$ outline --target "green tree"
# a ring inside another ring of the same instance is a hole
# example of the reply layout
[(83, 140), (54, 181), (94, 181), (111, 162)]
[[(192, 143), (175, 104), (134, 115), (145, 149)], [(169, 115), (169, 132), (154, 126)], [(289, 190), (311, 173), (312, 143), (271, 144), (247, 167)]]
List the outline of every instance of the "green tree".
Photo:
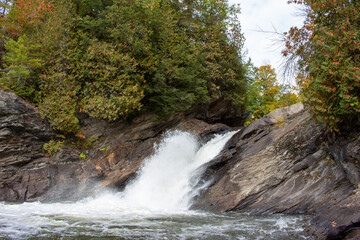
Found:
[[(67, 133), (76, 133), (79, 128), (79, 121), (77, 117), (78, 104), (77, 100), (77, 96), (79, 92), (79, 87), (72, 81), (67, 79), (64, 75), (62, 79), (60, 74), (55, 77), (57, 81), (52, 82), (51, 85), (47, 86), (50, 94), (45, 95), (41, 102), (39, 106), (41, 116), (44, 118), (46, 117), (55, 130)], [(48, 88), (52, 88), (51, 90)]]
[(241, 53), (244, 41), (239, 21), (237, 17), (240, 13), (240, 9), (236, 6), (229, 6), (225, 0), (219, 1), (210, 0), (206, 1), (186, 1), (190, 7), (185, 8), (193, 10), (185, 10), (188, 15), (192, 14), (191, 19), (188, 21), (190, 26), (188, 32), (191, 38), (196, 40), (201, 53), (202, 64), (207, 69), (207, 75), (205, 78), (207, 81), (207, 87), (210, 97), (215, 98), (223, 97), (231, 101), (236, 105), (241, 108), (245, 105), (246, 99), (246, 87), (245, 70)]
[(311, 111), (316, 119), (326, 125), (329, 129), (338, 131), (345, 127), (354, 125), (359, 121), (360, 113), (360, 40), (360, 3), (357, 1), (350, 1), (346, 0), (334, 1), (304, 0), (306, 1), (291, 1), (299, 4), (303, 4), (307, 10), (307, 18), (303, 27), (299, 29), (293, 28), (285, 35), (286, 47), (282, 54), (291, 58), (297, 57), (301, 69), (300, 76), (300, 81), (305, 102), (309, 104)]
[(135, 71), (136, 66), (136, 62), (131, 56), (117, 52), (116, 46), (108, 43), (95, 42), (91, 43), (84, 56), (82, 61), (76, 63), (78, 71), (74, 71), (73, 75), (77, 81), (83, 82), (82, 99), (79, 104), (82, 111), (87, 112), (91, 118), (101, 118), (109, 120), (115, 120), (121, 117), (126, 117), (128, 113), (138, 110), (142, 107), (141, 101), (144, 94), (142, 88), (144, 82), (142, 76)]
[(295, 91), (291, 89), (291, 87), (287, 85), (283, 85), (278, 83), (276, 77), (275, 69), (269, 65), (265, 65), (258, 68), (254, 66), (250, 63), (248, 63), (249, 72), (250, 72), (248, 87), (248, 109), (250, 112), (250, 118), (247, 123), (248, 124), (255, 120), (259, 119), (277, 108), (291, 105), (301, 101)]
[(6, 89), (11, 89), (20, 96), (26, 98), (30, 98), (34, 93), (37, 83), (31, 75), (32, 71), (40, 66), (40, 59), (36, 58), (34, 51), (38, 46), (29, 44), (28, 39), (25, 35), (20, 37), (17, 41), (10, 38), (5, 41), (5, 45), (6, 51), (3, 57), (4, 64), (6, 68), (5, 71), (0, 80), (0, 86)]
[[(238, 12), (238, 8), (228, 6), (226, 1), (209, 0), (205, 1), (172, 1), (154, 0), (150, 1), (114, 0), (84, 0), (34, 1), (16, 0), (2, 19), (2, 27), (4, 35), (16, 42), (27, 36), (28, 41), (26, 46), (32, 53), (26, 57), (29, 61), (38, 59), (36, 68), (26, 64), (26, 70), (17, 72), (24, 79), (37, 80), (29, 83), (26, 89), (34, 89), (35, 93), (31, 100), (37, 103), (43, 117), (47, 118), (56, 130), (66, 132), (76, 132), (79, 127), (78, 112), (86, 112), (90, 117), (106, 119), (111, 121), (131, 116), (141, 111), (148, 111), (157, 117), (168, 117), (180, 111), (185, 111), (195, 104), (203, 103), (211, 98), (226, 98), (241, 108), (245, 105), (246, 93), (245, 69), (242, 62), (241, 49), (243, 42), (240, 25), (235, 16)], [(12, 51), (8, 45), (6, 51)]]
[(147, 22), (150, 33), (149, 37), (151, 41), (150, 51), (154, 61), (147, 62), (153, 66), (151, 70), (144, 75), (149, 77), (146, 80), (146, 95), (144, 102), (149, 110), (159, 116), (169, 116), (177, 112), (186, 110), (196, 103), (203, 102), (208, 99), (207, 95), (206, 82), (203, 73), (207, 70), (202, 66), (198, 56), (199, 51), (196, 47), (197, 45), (182, 31), (178, 27), (178, 21), (177, 14), (171, 6), (158, 0), (158, 3), (147, 6), (145, 4), (147, 14), (149, 19)]

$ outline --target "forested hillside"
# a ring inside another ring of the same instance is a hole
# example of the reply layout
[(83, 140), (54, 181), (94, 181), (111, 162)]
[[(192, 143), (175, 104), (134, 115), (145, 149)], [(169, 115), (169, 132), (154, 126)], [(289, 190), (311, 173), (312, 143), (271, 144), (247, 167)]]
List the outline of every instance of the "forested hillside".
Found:
[[(255, 66), (243, 51), (244, 39), (238, 19), (240, 8), (228, 5), (228, 0), (0, 0), (0, 227), (0, 235), (13, 239), (35, 238), (40, 237), (76, 239), (99, 238), (178, 238), (235, 237), (275, 239), (358, 239), (360, 230), (360, 0), (291, 0), (305, 11), (305, 25), (276, 35), (282, 37), (286, 69), (294, 74), (298, 86), (281, 84), (278, 80), (273, 65)], [(271, 221), (259, 214), (279, 214)], [(300, 214), (295, 221), (283, 214)], [(257, 218), (263, 225), (253, 225)]]
[(167, 117), (176, 112), (185, 110), (196, 104), (215, 98), (224, 97), (243, 109), (246, 99), (246, 90), (245, 69), (242, 63), (241, 52), (243, 38), (237, 18), (239, 8), (227, 6), (226, 1), (162, 1), (102, 0), (91, 1), (87, 0), (60, 1), (42, 0), (29, 1), (24, 0), (1, 1), (2, 55), (2, 70), (1, 87), (9, 89), (38, 105), (43, 117), (47, 117), (55, 129), (65, 132), (76, 132), (78, 128), (77, 112), (86, 112), (92, 117), (113, 120), (129, 117), (141, 111), (148, 111), (157, 117)]
[(76, 133), (79, 128), (78, 114), (83, 111), (91, 117), (109, 120), (128, 119), (143, 112), (149, 112), (156, 118), (165, 118), (188, 109), (195, 105), (214, 99), (225, 98), (242, 111), (248, 110), (250, 117), (248, 123), (261, 117), (278, 107), (290, 105), (302, 99), (310, 108), (315, 119), (326, 125), (331, 130), (340, 131), (345, 126), (352, 126), (359, 122), (360, 102), (360, 45), (359, 2), (346, 0), (337, 1), (325, 0), (288, 1), (301, 5), (305, 11), (306, 20), (302, 28), (293, 27), (283, 35), (284, 45), (283, 54), (286, 60), (286, 69), (296, 72), (299, 89), (294, 89), (290, 86), (279, 84), (274, 69), (270, 65), (255, 67), (243, 54), (244, 39), (238, 19), (241, 10), (236, 6), (230, 6), (226, 0), (33, 0), (0, 0), (1, 37), (0, 42), (0, 64), (1, 70), (0, 87), (12, 90), (38, 107), (43, 118), (47, 118), (55, 130), (67, 133)]

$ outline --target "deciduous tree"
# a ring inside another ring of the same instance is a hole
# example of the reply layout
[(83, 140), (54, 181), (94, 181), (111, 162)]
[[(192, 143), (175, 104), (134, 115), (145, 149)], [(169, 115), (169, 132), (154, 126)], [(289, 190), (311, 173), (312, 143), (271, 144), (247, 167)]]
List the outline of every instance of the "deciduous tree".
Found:
[(289, 106), (296, 103), (300, 101), (296, 91), (292, 90), (290, 86), (284, 85), (278, 83), (276, 77), (275, 69), (268, 65), (261, 66), (258, 68), (254, 66), (250, 63), (248, 63), (249, 71), (250, 73), (248, 87), (248, 109), (250, 112), (250, 118), (247, 123), (249, 123), (262, 117), (269, 113), (277, 108), (282, 107)]
[(297, 57), (301, 70), (300, 74), (301, 78), (300, 82), (305, 101), (308, 103), (314, 116), (318, 121), (323, 122), (330, 130), (340, 130), (345, 127), (353, 125), (359, 121), (360, 113), (360, 12), (360, 2), (356, 1), (342, 0), (337, 1), (325, 0), (306, 0), (302, 1), (290, 1), (299, 4), (303, 4), (306, 8), (307, 18), (303, 28), (292, 28), (286, 35), (286, 48), (283, 52), (284, 56)]

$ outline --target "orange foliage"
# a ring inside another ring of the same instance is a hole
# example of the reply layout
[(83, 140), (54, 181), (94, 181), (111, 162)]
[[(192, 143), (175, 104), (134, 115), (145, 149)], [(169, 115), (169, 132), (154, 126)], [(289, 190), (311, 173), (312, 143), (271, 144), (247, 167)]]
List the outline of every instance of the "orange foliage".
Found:
[(32, 31), (37, 27), (44, 22), (48, 14), (53, 8), (53, 1), (35, 0), (30, 1), (28, 0), (14, 0), (11, 8), (8, 14), (4, 17), (3, 22), (4, 30), (12, 37), (18, 37), (24, 34), (24, 33), (28, 33)]

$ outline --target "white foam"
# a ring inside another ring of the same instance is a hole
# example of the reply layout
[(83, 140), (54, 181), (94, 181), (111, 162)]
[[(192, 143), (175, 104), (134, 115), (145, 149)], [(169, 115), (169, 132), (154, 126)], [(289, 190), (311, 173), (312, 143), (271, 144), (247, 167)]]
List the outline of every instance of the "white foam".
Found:
[[(238, 217), (198, 212), (188, 210), (193, 196), (207, 184), (199, 184), (202, 172), (200, 167), (218, 155), (234, 132), (216, 136), (210, 141), (201, 147), (196, 137), (186, 132), (174, 131), (166, 134), (163, 140), (157, 147), (154, 155), (148, 158), (139, 172), (138, 177), (122, 192), (112, 192), (106, 189), (96, 196), (70, 203), (42, 203), (38, 202), (18, 204), (0, 203), (0, 236), (4, 236), (10, 239), (27, 239), (31, 237), (37, 237), (69, 239), (76, 239), (80, 236), (100, 237), (105, 236), (119, 236), (126, 239), (200, 239), (204, 237), (226, 239), (240, 239), (241, 234), (259, 234), (266, 237), (271, 235), (273, 231), (291, 231), (294, 227), (288, 219), (284, 220), (272, 219), (264, 221), (245, 215), (240, 216), (241, 222)], [(293, 225), (297, 226), (295, 219)]]
[(131, 184), (127, 187), (124, 193), (123, 204), (137, 208), (161, 211), (186, 210), (189, 206), (192, 194), (191, 193), (199, 178), (193, 174), (198, 175), (202, 173), (194, 171), (203, 164), (211, 160), (218, 155), (228, 140), (235, 132), (228, 133), (224, 135), (218, 135), (209, 142), (200, 148), (196, 137), (186, 132), (175, 131), (167, 134), (167, 136), (157, 149), (156, 154), (148, 159), (141, 170), (138, 178)]

